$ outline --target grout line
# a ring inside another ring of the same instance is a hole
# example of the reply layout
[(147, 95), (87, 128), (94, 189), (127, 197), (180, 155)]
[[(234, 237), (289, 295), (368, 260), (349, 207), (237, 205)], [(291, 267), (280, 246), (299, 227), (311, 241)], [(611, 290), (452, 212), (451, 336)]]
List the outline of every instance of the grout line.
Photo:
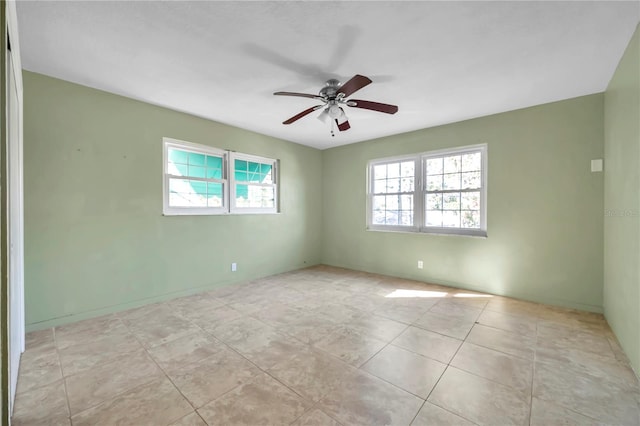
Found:
[(531, 426), (532, 416), (533, 399), (534, 387), (535, 376), (536, 366), (536, 361), (538, 349), (538, 321), (537, 319), (535, 324), (536, 330), (535, 339), (534, 352), (534, 356), (531, 375), (530, 401), (529, 406), (529, 426)]
[(58, 347), (57, 339), (56, 338), (55, 327), (52, 327), (52, 330), (54, 345), (58, 359), (58, 362), (62, 379), (63, 386), (67, 405), (67, 409), (69, 414), (69, 422), (72, 423), (71, 417), (72, 417), (69, 398), (68, 393), (66, 381), (66, 377), (63, 369), (60, 355), (60, 351)]

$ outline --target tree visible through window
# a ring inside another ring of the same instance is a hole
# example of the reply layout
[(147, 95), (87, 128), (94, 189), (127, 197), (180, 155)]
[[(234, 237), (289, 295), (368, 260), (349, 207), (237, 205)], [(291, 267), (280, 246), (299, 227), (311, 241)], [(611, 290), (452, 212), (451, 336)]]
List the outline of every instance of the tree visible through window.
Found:
[(445, 233), (486, 236), (486, 144), (424, 153), (412, 156), (374, 160), (369, 163), (369, 187), (368, 228), (376, 230), (390, 230), (416, 232)]

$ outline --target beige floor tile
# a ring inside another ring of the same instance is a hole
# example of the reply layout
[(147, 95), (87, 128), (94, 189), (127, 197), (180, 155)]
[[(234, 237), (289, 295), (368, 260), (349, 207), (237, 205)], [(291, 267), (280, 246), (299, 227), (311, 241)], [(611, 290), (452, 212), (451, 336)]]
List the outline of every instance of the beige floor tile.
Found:
[(387, 343), (364, 334), (347, 326), (341, 326), (332, 333), (323, 339), (317, 342), (314, 346), (356, 367), (360, 366), (383, 348)]
[(441, 362), (447, 364), (449, 363), (462, 343), (462, 341), (453, 338), (411, 326), (392, 342), (392, 344), (408, 350), (425, 356)]
[(348, 327), (374, 338), (387, 342), (391, 341), (401, 334), (408, 326), (406, 324), (388, 319), (374, 314), (366, 314), (348, 323), (347, 322)]
[(522, 335), (476, 324), (472, 329), (467, 338), (466, 341), (515, 356), (529, 360), (533, 360), (535, 352), (535, 339)]
[(453, 413), (434, 405), (427, 401), (411, 424), (411, 426), (472, 426), (475, 424)]
[(567, 349), (578, 350), (594, 354), (603, 357), (607, 357), (615, 359), (615, 355), (606, 337), (599, 333), (574, 329), (575, 328), (550, 326), (542, 324), (538, 324), (537, 335), (537, 346), (550, 349)]
[(365, 315), (365, 312), (356, 308), (342, 304), (336, 304), (334, 300), (344, 300), (341, 296), (332, 295), (328, 298), (335, 303), (322, 306), (322, 307), (315, 310), (316, 313), (320, 313), (338, 323), (348, 323), (357, 319)]
[(291, 423), (303, 414), (311, 405), (299, 396), (266, 374), (262, 374), (252, 380), (239, 386), (230, 392), (200, 408), (198, 412), (208, 425), (245, 425), (249, 426), (260, 425), (283, 425)]
[(480, 425), (524, 425), (528, 423), (529, 417), (529, 399), (523, 399), (509, 387), (497, 383), (468, 373), (453, 367), (448, 367), (444, 374), (429, 397), (428, 401), (471, 421)]
[(533, 395), (542, 400), (548, 401), (608, 424), (637, 424), (640, 419), (639, 396), (637, 389), (632, 389), (612, 379), (608, 380), (590, 375), (579, 375), (560, 363), (556, 364), (536, 363), (535, 367)]
[(220, 340), (232, 346), (240, 346), (250, 338), (260, 334), (271, 333), (276, 329), (254, 318), (248, 316), (244, 316), (239, 318), (226, 322), (220, 324), (207, 330)]
[(65, 378), (69, 403), (72, 415), (112, 398), (117, 395), (155, 379), (163, 373), (143, 349), (129, 354), (122, 355), (117, 359), (109, 363), (102, 364), (91, 369)]
[(344, 379), (339, 387), (324, 397), (317, 406), (340, 423), (348, 425), (360, 424), (365, 425), (394, 425), (409, 424), (423, 404), (423, 400), (392, 385), (365, 373), (359, 372)]
[(306, 353), (296, 354), (271, 368), (267, 372), (308, 400), (317, 401), (325, 395), (338, 389), (345, 377), (354, 374), (356, 370), (333, 357), (317, 350), (311, 350)]
[(182, 316), (190, 312), (200, 310), (212, 310), (225, 304), (223, 300), (218, 299), (207, 293), (199, 293), (193, 295), (179, 298), (166, 302), (167, 306)]
[(198, 327), (182, 317), (172, 312), (167, 313), (164, 309), (161, 313), (157, 311), (132, 319), (124, 319), (123, 321), (129, 329), (132, 334), (136, 337), (145, 348), (149, 349), (201, 330)]
[(392, 320), (407, 324), (411, 324), (422, 316), (428, 309), (418, 308), (411, 306), (407, 306), (394, 302), (387, 302), (377, 309), (372, 312), (375, 314)]
[(325, 413), (318, 409), (314, 409), (304, 414), (297, 420), (291, 426), (340, 426), (340, 424)]
[(180, 369), (186, 365), (209, 357), (219, 353), (223, 345), (213, 337), (203, 332), (194, 333), (153, 348), (148, 351), (152, 358), (157, 362), (160, 367), (166, 371), (174, 371)]
[(179, 419), (192, 410), (190, 405), (167, 379), (163, 377), (145, 385), (134, 389), (87, 410), (73, 416), (72, 421), (74, 426), (123, 425), (139, 426), (144, 425), (164, 425)]
[(460, 369), (471, 373), (494, 381), (510, 387), (519, 392), (523, 398), (530, 398), (533, 374), (533, 362), (529, 360), (517, 357), (466, 342), (461, 347), (452, 361), (451, 365)]
[(105, 363), (111, 362), (115, 357), (141, 350), (142, 346), (134, 336), (130, 334), (123, 328), (122, 332), (108, 334), (103, 337), (99, 335), (95, 338), (78, 344), (60, 348), (59, 353), (61, 363), (64, 375), (67, 376), (75, 374)]
[(242, 313), (227, 306), (223, 305), (212, 309), (207, 308), (185, 312), (181, 314), (181, 315), (206, 331), (209, 331), (221, 324), (237, 319), (245, 315)]
[(32, 350), (40, 346), (45, 345), (54, 344), (53, 328), (48, 328), (41, 330), (33, 331), (26, 334), (25, 339), (25, 346), (26, 350)]
[(431, 391), (446, 368), (446, 364), (444, 364), (398, 347), (393, 345), (389, 345), (380, 352), (363, 366), (362, 369), (413, 394), (426, 399)]
[(285, 327), (279, 327), (278, 330), (289, 335), (306, 344), (313, 344), (324, 338), (336, 330), (338, 326), (334, 320), (323, 314), (315, 312), (312, 312), (300, 317), (298, 321)]
[(134, 320), (140, 317), (145, 316), (151, 314), (162, 315), (166, 315), (171, 313), (174, 311), (164, 302), (160, 302), (156, 303), (152, 303), (143, 305), (142, 306), (115, 313), (114, 315), (123, 320)]
[(498, 312), (486, 310), (481, 313), (477, 321), (479, 324), (515, 333), (526, 336), (532, 337), (532, 338), (536, 336), (536, 321), (526, 317)]
[(58, 354), (55, 345), (50, 344), (43, 344), (23, 353), (21, 359), (18, 380), (18, 392), (23, 392), (55, 382), (62, 378), (62, 374)]
[(196, 411), (195, 411), (183, 417), (175, 422), (170, 424), (169, 426), (208, 426)]
[(458, 303), (466, 306), (475, 308), (480, 309), (484, 309), (488, 303), (494, 296), (488, 294), (480, 293), (464, 290), (453, 290), (455, 291), (450, 291), (447, 300), (454, 303)]
[(125, 329), (124, 325), (116, 315), (107, 315), (100, 317), (86, 320), (62, 326), (56, 327), (54, 332), (56, 344), (58, 348), (63, 348), (69, 346), (80, 344), (84, 344), (98, 336), (104, 337), (115, 334), (120, 336)]
[(549, 402), (537, 398), (533, 398), (532, 403), (530, 426), (548, 426), (552, 425), (575, 426), (595, 426), (601, 424), (595, 420)]
[(413, 323), (414, 326), (449, 336), (457, 339), (464, 340), (474, 324), (474, 320), (466, 318), (462, 318), (429, 311), (421, 316), (418, 320)]
[(58, 381), (26, 392), (20, 392), (16, 396), (12, 420), (12, 425), (39, 425), (52, 424), (59, 425), (68, 424), (69, 413), (63, 380)]
[(344, 299), (344, 303), (350, 306), (354, 306), (363, 311), (368, 312), (374, 311), (382, 306), (385, 302), (385, 298), (374, 294), (355, 294)]
[(258, 369), (241, 356), (228, 349), (222, 349), (215, 355), (187, 365), (180, 369), (168, 372), (169, 377), (182, 394), (188, 399), (195, 408), (199, 408), (238, 386), (251, 380), (259, 373)]
[(245, 357), (262, 369), (268, 369), (291, 356), (292, 354), (306, 352), (309, 346), (292, 337), (275, 331), (257, 335), (253, 335), (244, 342), (240, 343), (236, 343), (236, 349)]
[(439, 314), (458, 319), (462, 322), (475, 322), (481, 313), (482, 309), (460, 303), (449, 298), (445, 298), (438, 301), (434, 306), (429, 309), (429, 312)]
[(267, 308), (254, 313), (251, 316), (273, 327), (285, 327), (297, 321), (305, 312), (281, 303), (275, 303)]
[(586, 352), (579, 349), (569, 347), (551, 348), (542, 346), (538, 346), (536, 350), (536, 361), (543, 363), (555, 365), (562, 365), (573, 373), (579, 375), (591, 375), (606, 380), (616, 379), (621, 385), (625, 385), (632, 389), (638, 389), (639, 386), (637, 377), (629, 365), (619, 361), (616, 357), (601, 356), (591, 352)]

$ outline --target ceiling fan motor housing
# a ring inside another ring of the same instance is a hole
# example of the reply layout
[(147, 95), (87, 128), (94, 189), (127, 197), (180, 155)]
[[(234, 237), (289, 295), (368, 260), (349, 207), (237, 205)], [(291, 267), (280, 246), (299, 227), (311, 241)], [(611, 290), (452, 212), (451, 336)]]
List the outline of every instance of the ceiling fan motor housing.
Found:
[(335, 79), (330, 79), (326, 81), (325, 86), (320, 90), (319, 95), (326, 98), (331, 99), (335, 99), (338, 93), (338, 91), (341, 85), (339, 80)]

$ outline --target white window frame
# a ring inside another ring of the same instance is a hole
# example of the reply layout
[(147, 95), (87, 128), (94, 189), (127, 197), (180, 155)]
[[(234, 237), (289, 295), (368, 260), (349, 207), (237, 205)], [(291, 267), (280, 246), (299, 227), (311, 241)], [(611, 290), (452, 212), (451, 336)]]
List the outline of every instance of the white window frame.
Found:
[[(410, 155), (382, 158), (369, 161), (367, 168), (367, 214), (366, 218), (367, 230), (395, 232), (411, 232), (444, 235), (456, 235), (482, 237), (487, 237), (487, 193), (488, 181), (487, 177), (488, 169), (488, 144), (478, 144), (474, 145), (436, 150)], [(472, 229), (468, 228), (436, 227), (426, 226), (424, 214), (427, 191), (426, 190), (426, 163), (427, 159), (475, 152), (481, 152), (481, 176), (480, 201), (480, 228)], [(373, 215), (374, 177), (373, 168), (377, 165), (413, 160), (415, 161), (414, 176), (414, 209), (413, 226), (391, 225), (376, 225), (372, 224)]]
[[(163, 138), (163, 215), (209, 215), (226, 214), (229, 212), (228, 203), (228, 173), (227, 160), (228, 154), (226, 151), (207, 146), (169, 138)], [(172, 178), (186, 178), (181, 176), (170, 175), (168, 171), (168, 153), (170, 148), (212, 156), (222, 157), (223, 171), (222, 179), (187, 178), (191, 180), (201, 180), (207, 182), (218, 182), (223, 184), (223, 205), (220, 207), (178, 207), (169, 205), (169, 180)]]
[[(279, 212), (278, 160), (264, 157), (230, 151), (171, 138), (163, 137), (163, 189), (163, 215), (169, 216), (180, 215), (216, 215), (239, 214), (274, 214)], [(170, 148), (213, 156), (222, 157), (222, 163), (223, 171), (221, 179), (194, 178), (187, 178), (192, 180), (201, 180), (207, 182), (217, 182), (223, 184), (223, 205), (219, 207), (178, 207), (169, 205), (169, 179), (174, 178), (186, 178), (182, 176), (169, 175), (168, 170), (168, 153)], [(272, 165), (272, 184), (253, 183), (253, 185), (274, 187), (275, 204), (273, 208), (245, 208), (235, 206), (235, 163), (234, 159), (240, 159)]]
[[(230, 212), (234, 214), (271, 214), (278, 213), (279, 198), (278, 195), (278, 161), (274, 159), (253, 155), (234, 152), (229, 152), (229, 167)], [(272, 183), (268, 184), (264, 183), (251, 183), (251, 185), (257, 186), (272, 187), (274, 190), (274, 207), (270, 208), (240, 207), (236, 205), (236, 191), (235, 168), (235, 160), (237, 159), (264, 164), (270, 164), (272, 168)]]

